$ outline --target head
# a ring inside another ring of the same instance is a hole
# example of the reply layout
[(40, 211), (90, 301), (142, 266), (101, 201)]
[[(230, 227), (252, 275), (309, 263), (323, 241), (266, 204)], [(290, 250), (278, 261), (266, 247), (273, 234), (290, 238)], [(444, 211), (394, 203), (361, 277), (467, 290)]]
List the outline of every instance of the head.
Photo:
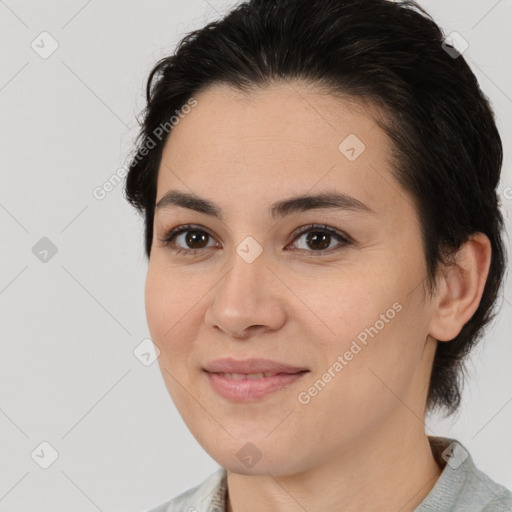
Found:
[[(149, 260), (146, 288), (146, 311), (152, 339), (161, 351), (159, 362), (168, 390), (195, 438), (223, 465), (229, 465), (223, 454), (251, 439), (285, 473), (288, 469), (282, 459), (307, 436), (313, 449), (292, 456), (291, 466), (305, 468), (323, 456), (401, 416), (405, 405), (422, 415), (439, 408), (452, 415), (460, 404), (465, 359), (493, 316), (504, 269), (503, 222), (496, 195), (503, 151), (490, 106), (463, 57), (446, 53), (440, 28), (415, 3), (383, 0), (253, 0), (235, 7), (226, 17), (186, 36), (172, 55), (158, 62), (148, 79), (146, 107), (126, 183), (126, 197), (145, 217), (145, 251)], [(265, 357), (306, 369), (296, 382), (264, 398), (241, 404), (222, 398), (213, 390), (203, 369), (214, 359), (226, 356), (237, 358)], [(343, 196), (342, 207), (332, 209), (336, 194)]]

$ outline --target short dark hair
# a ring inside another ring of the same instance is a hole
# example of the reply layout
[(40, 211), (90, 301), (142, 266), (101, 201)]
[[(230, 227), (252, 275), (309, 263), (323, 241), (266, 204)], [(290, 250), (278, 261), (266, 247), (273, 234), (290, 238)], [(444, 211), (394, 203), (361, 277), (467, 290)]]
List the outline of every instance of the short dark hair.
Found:
[(483, 329), (496, 315), (495, 307), (504, 272), (506, 255), (502, 239), (503, 221), (496, 191), (499, 181), (503, 155), (502, 145), (492, 110), (473, 73), (463, 57), (450, 46), (442, 31), (427, 13), (414, 1), (366, 0), (250, 0), (236, 6), (222, 18), (188, 34), (181, 41), (173, 54), (160, 60), (151, 71), (146, 88), (147, 102), (125, 185), (125, 197), (140, 212), (145, 212), (145, 253), (150, 258), (158, 168), (167, 136), (161, 137), (162, 128), (192, 96), (214, 84), (226, 84), (245, 92), (291, 80), (312, 84), (334, 95), (355, 99), (377, 107), (384, 114), (377, 121), (393, 142), (393, 172), (396, 179), (412, 198), (420, 218), (427, 271), (425, 282), (432, 295), (439, 263), (446, 264), (472, 233), (482, 232), (490, 239), (492, 254), (489, 273), (478, 309), (453, 340), (438, 344), (431, 374), (426, 406), (428, 411), (438, 407), (452, 414), (460, 405), (465, 358), (483, 334)]

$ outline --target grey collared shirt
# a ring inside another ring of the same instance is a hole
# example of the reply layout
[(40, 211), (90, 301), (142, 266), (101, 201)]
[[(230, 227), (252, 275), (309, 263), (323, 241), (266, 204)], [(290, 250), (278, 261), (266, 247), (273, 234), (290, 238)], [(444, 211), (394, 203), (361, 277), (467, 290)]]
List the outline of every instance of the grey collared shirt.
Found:
[[(433, 453), (439, 465), (443, 468), (440, 476), (430, 492), (414, 512), (512, 512), (512, 494), (508, 489), (494, 481), (476, 467), (467, 449), (461, 443), (451, 438), (428, 436)], [(220, 468), (198, 485), (188, 490), (176, 497), (146, 512), (226, 512), (227, 471)]]

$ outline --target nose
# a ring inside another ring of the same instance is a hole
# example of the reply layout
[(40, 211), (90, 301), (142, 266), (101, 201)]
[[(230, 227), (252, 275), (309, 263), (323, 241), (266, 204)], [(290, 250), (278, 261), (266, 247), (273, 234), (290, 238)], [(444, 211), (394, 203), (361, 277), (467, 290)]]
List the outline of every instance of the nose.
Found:
[(283, 299), (286, 289), (270, 268), (262, 253), (257, 259), (249, 263), (236, 253), (230, 261), (231, 265), (215, 287), (205, 314), (205, 321), (208, 327), (216, 329), (231, 337), (241, 339), (247, 339), (257, 333), (276, 330), (282, 327), (286, 320), (286, 310)]

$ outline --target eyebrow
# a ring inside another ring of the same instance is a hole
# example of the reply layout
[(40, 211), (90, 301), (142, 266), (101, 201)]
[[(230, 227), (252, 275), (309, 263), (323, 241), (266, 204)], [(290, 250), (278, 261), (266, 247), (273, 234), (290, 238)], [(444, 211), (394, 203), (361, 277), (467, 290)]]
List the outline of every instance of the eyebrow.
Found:
[[(270, 206), (269, 212), (272, 219), (276, 220), (292, 214), (316, 209), (347, 210), (376, 215), (375, 211), (357, 199), (349, 195), (335, 192), (326, 192), (310, 195), (301, 195), (278, 201), (274, 203)], [(175, 190), (169, 190), (156, 204), (157, 211), (179, 207), (188, 209), (202, 213), (219, 219), (224, 222), (224, 217), (222, 209), (209, 200), (200, 197), (193, 193), (188, 193)]]

